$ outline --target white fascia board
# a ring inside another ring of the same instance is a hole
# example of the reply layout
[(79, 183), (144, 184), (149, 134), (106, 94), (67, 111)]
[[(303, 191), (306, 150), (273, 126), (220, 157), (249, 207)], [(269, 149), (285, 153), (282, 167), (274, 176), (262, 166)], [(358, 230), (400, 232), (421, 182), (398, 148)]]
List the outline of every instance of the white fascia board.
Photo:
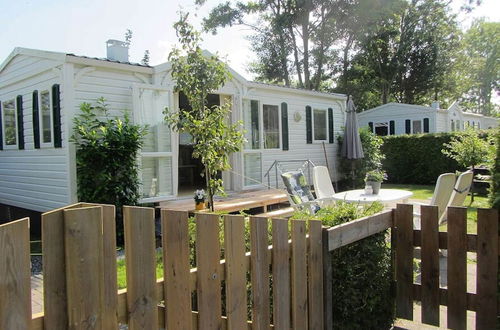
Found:
[(50, 59), (62, 62), (66, 61), (65, 60), (66, 54), (58, 52), (54, 52), (25, 48), (20, 47), (16, 47), (2, 63), (0, 66), (0, 72), (2, 72), (5, 67), (9, 64), (12, 59), (18, 55), (23, 55), (42, 58)]
[(67, 55), (65, 60), (69, 63), (79, 64), (82, 65), (107, 68), (109, 69), (122, 70), (140, 73), (149, 74), (153, 74), (154, 70), (150, 67), (138, 66), (130, 64), (123, 63), (109, 62), (110, 61), (96, 59), (79, 57), (77, 56)]
[(254, 82), (247, 82), (247, 86), (251, 88), (277, 91), (286, 92), (294, 94), (298, 94), (316, 97), (320, 97), (328, 99), (332, 99), (337, 101), (342, 100), (347, 100), (347, 95), (343, 94), (326, 93), (309, 90), (295, 88), (283, 86), (266, 84)]

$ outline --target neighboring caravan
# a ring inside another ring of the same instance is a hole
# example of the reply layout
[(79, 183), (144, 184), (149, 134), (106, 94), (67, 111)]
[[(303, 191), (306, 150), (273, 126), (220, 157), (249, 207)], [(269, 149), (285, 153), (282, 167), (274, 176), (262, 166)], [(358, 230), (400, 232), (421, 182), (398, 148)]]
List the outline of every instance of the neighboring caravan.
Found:
[(473, 127), (479, 129), (493, 128), (498, 126), (498, 119), (477, 114), (462, 111), (457, 101), (447, 109), (439, 109), (439, 102), (434, 102), (430, 107), (426, 106), (396, 103), (388, 103), (362, 112), (358, 115), (360, 127), (368, 127), (375, 133), (382, 136), (389, 135), (428, 133), (435, 133), (462, 130), (468, 127)]
[[(139, 160), (143, 202), (155, 202), (176, 198), (185, 191), (191, 194), (200, 182), (200, 162), (191, 158), (192, 148), (189, 137), (172, 131), (164, 124), (162, 112), (166, 106), (175, 109), (185, 106), (186, 97), (173, 92), (174, 84), (171, 78), (169, 62), (154, 67), (128, 63), (128, 49), (121, 42), (109, 40), (108, 45), (108, 58), (103, 59), (21, 48), (16, 48), (0, 67), (0, 138), (0, 204), (42, 212), (76, 202), (76, 180), (75, 147), (68, 141), (72, 133), (73, 120), (82, 102), (94, 103), (98, 97), (104, 97), (109, 105), (111, 115), (122, 116), (122, 110), (131, 111), (134, 122), (149, 125), (149, 132)], [(337, 151), (336, 137), (344, 124), (345, 95), (324, 93), (250, 82), (232, 70), (232, 80), (208, 99), (214, 104), (232, 102), (231, 121), (243, 120), (248, 141), (243, 151), (231, 156), (232, 170), (222, 174), (226, 189), (236, 191), (264, 186), (260, 182), (268, 182), (263, 176), (275, 160), (292, 160), (309, 159), (318, 165), (326, 165), (324, 142), (329, 165), (334, 164)]]

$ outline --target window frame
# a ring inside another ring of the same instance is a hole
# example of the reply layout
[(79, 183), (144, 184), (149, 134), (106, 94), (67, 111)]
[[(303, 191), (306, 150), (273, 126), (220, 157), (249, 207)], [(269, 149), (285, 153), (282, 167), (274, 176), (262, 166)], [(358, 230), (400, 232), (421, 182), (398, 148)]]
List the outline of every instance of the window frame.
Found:
[[(18, 149), (19, 145), (19, 141), (18, 122), (18, 118), (17, 99), (14, 97), (10, 98), (6, 98), (8, 99), (5, 101), (1, 101), (2, 108), (2, 133), (3, 149), (6, 150), (13, 150)], [(14, 144), (7, 144), (6, 137), (6, 132), (5, 109), (5, 103), (10, 103), (8, 102), (13, 102), (14, 106), (15, 138), (16, 143)]]
[[(53, 108), (52, 91), (50, 87), (42, 88), (38, 93), (38, 101), (39, 109), (38, 113), (39, 119), (39, 134), (40, 148), (50, 148), (54, 147), (54, 129)], [(43, 114), (42, 103), (42, 93), (48, 92), (49, 96), (49, 106), (50, 120), (50, 124), (51, 142), (44, 142), (43, 135), (44, 135), (43, 128), (43, 117), (42, 112)]]
[[(424, 133), (424, 130), (423, 119), (411, 119), (411, 130), (412, 134), (422, 134)], [(416, 133), (415, 132), (414, 127), (414, 123), (416, 122), (420, 122), (420, 132)]]
[[(377, 135), (378, 136), (390, 136), (390, 121), (381, 121), (379, 122), (373, 122), (373, 134)], [(378, 135), (376, 129), (378, 127), (386, 127), (387, 131), (387, 135)]]
[[(329, 139), (328, 118), (328, 110), (327, 108), (315, 107), (311, 107), (312, 109), (311, 123), (312, 127), (312, 139), (313, 143), (321, 143), (325, 142), (328, 143)], [(316, 133), (315, 126), (315, 111), (323, 111), (325, 114), (325, 122), (324, 126), (326, 135), (326, 137), (323, 141), (323, 139), (316, 139), (315, 136), (315, 131)]]
[[(262, 128), (259, 133), (260, 133), (260, 150), (268, 150), (272, 151), (281, 150), (282, 144), (282, 127), (281, 108), (279, 103), (270, 102), (266, 102), (258, 99), (259, 103), (259, 108), (260, 114), (259, 112), (260, 127)], [(264, 105), (277, 107), (278, 111), (278, 146), (275, 148), (265, 148), (264, 133), (265, 129), (264, 124), (264, 115), (263, 113)], [(257, 150), (256, 148), (252, 150)]]

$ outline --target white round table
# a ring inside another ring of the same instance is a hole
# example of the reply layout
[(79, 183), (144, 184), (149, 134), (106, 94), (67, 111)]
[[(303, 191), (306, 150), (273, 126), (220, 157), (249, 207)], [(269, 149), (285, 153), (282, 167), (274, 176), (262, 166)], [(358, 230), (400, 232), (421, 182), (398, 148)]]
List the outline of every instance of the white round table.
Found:
[(379, 193), (375, 195), (367, 195), (364, 193), (364, 189), (358, 189), (356, 190), (351, 190), (338, 193), (333, 195), (333, 199), (338, 200), (342, 200), (347, 202), (368, 203), (377, 201), (385, 204), (386, 203), (401, 201), (404, 203), (414, 194), (412, 192), (398, 189), (380, 189)]

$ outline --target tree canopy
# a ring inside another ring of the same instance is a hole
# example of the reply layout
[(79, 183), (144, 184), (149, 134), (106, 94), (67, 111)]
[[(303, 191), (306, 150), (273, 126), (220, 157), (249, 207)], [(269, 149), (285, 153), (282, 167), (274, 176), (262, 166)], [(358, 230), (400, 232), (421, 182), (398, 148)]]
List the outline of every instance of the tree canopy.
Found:
[[(340, 92), (355, 95), (359, 109), (366, 109), (392, 101), (417, 104), (428, 104), (436, 99), (446, 106), (461, 97), (466, 108), (488, 114), (496, 109), (491, 103), (492, 91), (498, 91), (498, 27), (498, 23), (477, 22), (464, 34), (447, 0), (258, 0), (254, 1), (227, 1), (215, 6), (203, 20), (204, 30), (215, 34), (221, 28), (240, 25), (248, 26), (253, 32), (249, 38), (256, 59), (249, 68), (257, 80), (315, 90)], [(481, 2), (474, 0), (462, 0), (462, 8), (466, 13), (471, 11)], [(203, 4), (206, 0), (197, 0), (197, 4)]]

